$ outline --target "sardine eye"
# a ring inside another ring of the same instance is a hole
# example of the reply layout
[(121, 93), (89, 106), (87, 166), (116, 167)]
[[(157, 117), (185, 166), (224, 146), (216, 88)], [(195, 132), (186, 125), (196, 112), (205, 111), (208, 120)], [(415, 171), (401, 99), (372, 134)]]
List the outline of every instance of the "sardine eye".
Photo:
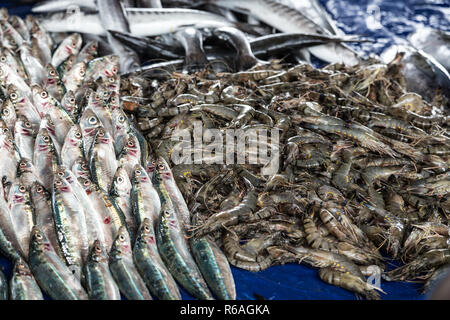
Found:
[(118, 177), (117, 180), (117, 182), (121, 183), (125, 180), (121, 177)]
[(0, 75), (1, 77), (4, 73), (3, 69), (0, 69)]
[(64, 172), (62, 171), (60, 171), (56, 174), (62, 178), (63, 176), (64, 178)]
[(85, 75), (85, 72), (82, 68), (79, 72), (80, 75), (83, 76)]
[(55, 183), (55, 185), (60, 186), (62, 185), (62, 181), (60, 180), (56, 180)]
[(118, 68), (116, 67), (114, 67), (111, 69), (112, 73), (116, 74), (118, 72)]
[(3, 56), (1, 57), (0, 58), (1, 63), (2, 62), (6, 62), (6, 58), (7, 57)]
[(121, 122), (124, 122), (125, 121), (125, 117), (123, 116), (119, 116), (118, 120)]
[(36, 239), (41, 240), (43, 238), (41, 234), (39, 233), (38, 233), (35, 235)]
[(158, 169), (162, 170), (165, 169), (165, 168), (164, 164), (158, 164)]
[(86, 186), (89, 186), (90, 184), (91, 183), (87, 180), (85, 180), (83, 184)]
[(105, 134), (106, 133), (102, 130), (101, 129), (98, 133), (98, 136), (103, 137)]
[(70, 104), (75, 104), (75, 98), (70, 98), (69, 101)]
[(40, 94), (41, 98), (45, 99), (46, 98), (48, 97), (48, 93), (46, 91), (42, 91)]
[(97, 123), (97, 121), (96, 117), (90, 117), (88, 120), (89, 123), (93, 125)]
[(18, 95), (14, 92), (10, 94), (10, 98), (13, 100), (16, 100), (18, 97)]
[(50, 138), (49, 136), (44, 136), (43, 139), (45, 142), (49, 142)]
[(111, 100), (112, 103), (116, 103), (116, 98), (114, 97), (112, 97)]
[(135, 171), (136, 175), (140, 175), (141, 174), (141, 170), (137, 169)]
[(98, 246), (96, 246), (94, 250), (96, 251), (94, 252), (101, 253), (102, 252), (101, 248)]
[(20, 162), (19, 166), (22, 168), (25, 168), (27, 166), (26, 162)]
[[(81, 169), (83, 170), (87, 170), (88, 168), (87, 169), (87, 165), (88, 164), (84, 163), (82, 164), (81, 165)], [(88, 183), (89, 185), (89, 182)]]
[(55, 70), (51, 69), (49, 73), (51, 76), (55, 76), (56, 74)]
[(123, 242), (124, 240), (125, 242), (125, 236), (123, 235), (119, 235), (119, 240)]
[(42, 193), (44, 189), (42, 189), (44, 188), (40, 186), (39, 187), (38, 186), (36, 190), (38, 193)]
[(148, 232), (150, 231), (150, 228), (146, 225), (145, 224), (144, 229), (147, 233)]
[(75, 135), (75, 136), (77, 139), (81, 139), (82, 136), (80, 132), (76, 132)]
[(127, 146), (132, 147), (136, 146), (135, 145), (134, 142), (130, 140), (130, 141), (127, 142)]
[(4, 109), (3, 112), (3, 113), (5, 116), (9, 115), (10, 111), (8, 109)]
[(109, 82), (113, 83), (115, 80), (112, 76), (110, 79), (109, 77)]
[(73, 41), (71, 44), (72, 48), (76, 48), (77, 44), (76, 41)]
[(26, 189), (25, 186), (21, 185), (20, 185), (18, 189), (21, 193), (25, 193)]
[(31, 123), (27, 121), (27, 122), (24, 123), (25, 127), (30, 128), (31, 128)]

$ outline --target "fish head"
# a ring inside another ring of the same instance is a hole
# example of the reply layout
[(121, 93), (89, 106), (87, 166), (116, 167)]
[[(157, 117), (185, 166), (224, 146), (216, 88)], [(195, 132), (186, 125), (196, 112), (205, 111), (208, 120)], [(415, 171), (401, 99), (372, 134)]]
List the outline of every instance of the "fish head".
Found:
[(113, 183), (112, 187), (117, 193), (126, 192), (126, 191), (131, 189), (131, 184), (130, 179), (127, 172), (123, 166), (119, 166), (116, 171), (113, 179)]
[(85, 159), (83, 157), (79, 157), (75, 162), (72, 168), (72, 171), (77, 178), (81, 178), (88, 179), (90, 176), (89, 168), (87, 163)]
[(55, 150), (53, 142), (51, 137), (49, 133), (46, 128), (41, 128), (39, 132), (37, 137), (36, 142), (38, 145), (38, 151), (43, 152), (52, 152)]
[(34, 172), (34, 167), (31, 159), (30, 159), (23, 157), (19, 161), (17, 169), (18, 173), (19, 176), (24, 173), (30, 173)]
[(29, 189), (24, 185), (18, 182), (15, 182), (12, 186), (10, 190), (10, 201), (14, 204), (24, 203), (29, 197)]
[(78, 124), (74, 124), (70, 129), (67, 135), (66, 141), (72, 146), (75, 147), (81, 146), (82, 142), (82, 135), (80, 126)]
[(113, 243), (112, 250), (110, 251), (115, 251), (116, 253), (125, 254), (131, 254), (132, 247), (131, 246), (129, 233), (125, 226), (121, 226), (118, 231), (115, 239)]
[(94, 190), (94, 186), (90, 179), (85, 177), (80, 176), (79, 175), (77, 179), (78, 181), (85, 191), (87, 195), (91, 194)]
[(54, 250), (44, 232), (37, 226), (33, 226), (30, 236), (30, 252), (39, 252), (50, 251)]
[(13, 273), (18, 275), (23, 276), (32, 277), (32, 274), (26, 262), (21, 258), (17, 260), (16, 261), (14, 265), (13, 272)]
[(53, 186), (55, 191), (63, 192), (65, 193), (72, 192), (72, 189), (68, 182), (64, 179), (58, 176), (55, 176)]
[(50, 199), (50, 193), (46, 190), (42, 184), (37, 181), (34, 181), (31, 186), (30, 190), (32, 199), (33, 199), (33, 203), (36, 203), (43, 199), (47, 200)]
[(107, 262), (107, 258), (106, 253), (102, 244), (99, 240), (95, 240), (92, 245), (91, 249), (90, 250), (89, 258), (87, 258), (91, 261), (98, 262)]
[(80, 119), (80, 126), (82, 129), (82, 135), (85, 136), (94, 136), (96, 133), (97, 129), (101, 126), (101, 122), (97, 116), (91, 108), (86, 108), (83, 113)]
[(32, 124), (24, 115), (20, 115), (17, 120), (16, 123), (16, 130), (15, 128), (16, 133), (19, 133), (26, 136), (33, 137), (35, 133)]
[(170, 168), (168, 164), (164, 158), (162, 157), (158, 157), (156, 161), (156, 172), (164, 179), (171, 179), (172, 177), (172, 173)]

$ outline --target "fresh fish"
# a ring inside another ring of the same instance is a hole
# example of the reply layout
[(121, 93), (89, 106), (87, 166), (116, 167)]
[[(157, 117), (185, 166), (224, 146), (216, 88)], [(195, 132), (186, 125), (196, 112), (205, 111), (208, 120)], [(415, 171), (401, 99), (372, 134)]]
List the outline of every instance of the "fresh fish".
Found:
[(99, 240), (95, 240), (91, 247), (88, 259), (83, 269), (86, 289), (90, 299), (93, 300), (121, 300), (119, 289), (109, 269), (108, 258), (107, 253), (102, 244)]
[(153, 223), (147, 218), (145, 218), (142, 223), (138, 231), (133, 251), (134, 262), (137, 268), (151, 293), (160, 300), (181, 300), (181, 296), (177, 285), (173, 277), (168, 270), (161, 258), (158, 251)]
[(124, 215), (126, 223), (128, 227), (133, 239), (137, 229), (135, 216), (133, 214), (131, 200), (131, 195), (130, 195), (132, 187), (130, 179), (126, 171), (122, 167), (118, 167), (114, 176), (111, 188), (109, 192), (110, 195), (120, 208)]
[(13, 261), (21, 257), (21, 254), (24, 259), (28, 258), (20, 252), (20, 242), (14, 230), (12, 219), (11, 212), (5, 199), (6, 190), (4, 189), (3, 184), (0, 184), (0, 189), (1, 193), (0, 200), (0, 251), (8, 258)]
[(180, 30), (175, 33), (175, 38), (180, 42), (183, 47), (185, 51), (185, 65), (183, 71), (188, 73), (201, 70), (205, 67), (208, 63), (203, 47), (203, 38), (201, 33), (197, 28), (188, 27)]
[[(119, 0), (97, 0), (98, 13), (102, 26), (106, 30), (110, 30), (124, 32), (130, 32), (129, 22), (128, 21), (122, 5)], [(116, 39), (108, 32), (106, 34), (108, 41), (113, 53), (119, 56), (119, 64), (122, 72), (127, 72), (135, 69), (140, 66), (140, 62), (135, 52), (134, 52), (129, 48), (125, 47), (121, 42)]]
[[(154, 36), (169, 33), (186, 26), (193, 26), (197, 28), (208, 27), (218, 27), (232, 25), (229, 21), (218, 15), (203, 11), (190, 9), (158, 8), (143, 9), (141, 8), (126, 8), (126, 15), (128, 19), (131, 33), (136, 36)], [(106, 31), (102, 26), (98, 13), (86, 13), (79, 11), (75, 12), (54, 13), (44, 18), (41, 22), (43, 27), (50, 32), (70, 32), (89, 33), (99, 35), (105, 35)]]
[(67, 8), (75, 6), (85, 9), (95, 10), (97, 9), (96, 5), (95, 0), (45, 0), (47, 1), (42, 1), (34, 5), (31, 11), (36, 13), (47, 12), (66, 10)]
[(35, 224), (45, 235), (51, 244), (58, 254), (62, 257), (59, 251), (59, 248), (53, 215), (51, 200), (51, 195), (39, 182), (35, 181), (30, 188), (30, 192), (35, 215)]
[(63, 40), (56, 50), (54, 52), (52, 57), (51, 64), (56, 68), (64, 61), (72, 55), (76, 56), (81, 48), (82, 42), (82, 36), (78, 33), (73, 33)]
[(45, 66), (51, 63), (52, 53), (52, 48), (48, 46), (48, 44), (44, 38), (34, 35), (33, 35), (31, 39), (31, 49), (33, 54), (39, 61), (42, 66)]
[[(14, 106), (17, 115), (22, 115), (26, 117), (32, 124), (34, 129), (39, 128), (41, 117), (40, 113), (28, 97), (27, 93), (22, 91), (15, 85), (12, 84), (8, 86), (8, 101)], [(30, 90), (30, 88), (27, 89)]]
[(3, 47), (4, 48), (0, 48), (0, 63), (4, 63), (12, 69), (16, 74), (25, 79), (27, 79), (27, 75), (26, 74), (22, 63), (21, 62), (19, 57), (7, 48)]
[(43, 88), (52, 96), (59, 101), (61, 101), (61, 100), (64, 95), (66, 91), (66, 89), (56, 70), (51, 64), (47, 64), (46, 67), (47, 76), (44, 82)]
[(55, 177), (52, 193), (52, 206), (53, 214), (59, 247), (64, 258), (66, 264), (72, 272), (80, 278), (82, 265), (86, 260), (88, 253), (88, 240), (86, 220), (83, 207), (79, 205), (79, 201), (75, 193), (73, 188), (66, 180), (59, 177)]
[(20, 115), (16, 122), (14, 130), (14, 142), (17, 149), (21, 157), (24, 157), (29, 159), (33, 159), (34, 145), (36, 132), (33, 128), (32, 124), (24, 115)]
[(90, 108), (86, 108), (82, 114), (80, 118), (79, 123), (82, 133), (83, 145), (84, 154), (87, 161), (90, 153), (90, 150), (94, 140), (95, 134), (102, 124), (97, 116), (94, 111)]
[(104, 192), (88, 179), (79, 176), (78, 180), (84, 189), (94, 209), (98, 214), (99, 223), (103, 230), (104, 241), (106, 248), (110, 248), (121, 226), (126, 226), (125, 217), (119, 206), (115, 203), (113, 198), (108, 193)]
[(40, 182), (40, 180), (36, 173), (34, 166), (30, 158), (26, 158), (22, 157), (19, 162), (18, 164), (17, 171), (17, 178), (20, 184), (24, 185), (27, 188), (31, 187), (32, 184), (36, 182)]
[(31, 230), (35, 223), (35, 219), (29, 190), (18, 182), (14, 182), (11, 187), (8, 197), (9, 200), (8, 207), (11, 217), (11, 221), (14, 232), (18, 241), (18, 245), (17, 249), (24, 257), (28, 257), (30, 237)]
[(42, 290), (53, 299), (58, 300), (87, 300), (88, 296), (80, 283), (80, 281), (57, 255), (44, 233), (42, 233), (38, 227), (34, 227), (31, 233), (31, 237), (29, 263), (30, 268), (37, 282)]
[(26, 262), (20, 259), (21, 260), (16, 261), (14, 265), (11, 279), (9, 283), (9, 294), (10, 300), (44, 300), (43, 295), (29, 267)]
[(41, 64), (40, 59), (34, 56), (31, 48), (28, 44), (24, 43), (19, 47), (21, 61), (27, 74), (29, 79), (32, 84), (38, 84), (42, 85), (44, 83), (45, 79), (46, 72), (45, 67)]
[(110, 254), (109, 263), (109, 267), (113, 276), (123, 295), (129, 300), (153, 300), (144, 282), (135, 266), (133, 261), (132, 248), (128, 232), (123, 225), (119, 230), (117, 236), (114, 241)]
[[(156, 171), (158, 172), (159, 182), (163, 184), (168, 196), (169, 196), (174, 208), (183, 231), (187, 234), (186, 232), (187, 228), (191, 225), (191, 219), (189, 210), (183, 196), (178, 187), (176, 183), (171, 170), (167, 162), (161, 157), (159, 157), (156, 162)], [(161, 199), (161, 203), (165, 200)], [(160, 195), (161, 198), (161, 192)]]
[[(192, 237), (189, 239), (191, 251), (203, 276), (211, 289), (218, 298), (222, 300), (236, 300), (236, 290), (233, 276), (226, 256), (209, 235), (201, 237)], [(197, 222), (197, 219), (193, 219), (194, 226)]]
[(58, 73), (61, 79), (63, 79), (66, 74), (71, 70), (76, 63), (76, 57), (78, 57), (74, 54), (71, 54), (68, 58), (63, 61), (58, 67), (56, 67)]
[(110, 78), (118, 74), (119, 70), (119, 57), (116, 55), (107, 55), (91, 60), (89, 63), (86, 72), (85, 82), (95, 81), (100, 78), (108, 80)]
[[(217, 5), (248, 14), (269, 25), (283, 32), (290, 33), (322, 34), (327, 32), (312, 20), (300, 12), (293, 9), (281, 3), (274, 0), (249, 0), (244, 2), (236, 0), (216, 0), (212, 2)], [(309, 48), (310, 52), (317, 57), (329, 63), (344, 63), (351, 66), (359, 63), (359, 56), (353, 51), (341, 44), (336, 44), (332, 43), (330, 44)]]
[(40, 118), (43, 118), (48, 113), (52, 106), (56, 104), (57, 103), (56, 101), (41, 85), (37, 84), (32, 84), (31, 89), (33, 100), (33, 104), (35, 108), (39, 114)]
[(72, 117), (74, 119), (78, 122), (79, 113), (79, 109), (76, 101), (76, 97), (73, 91), (67, 91), (61, 100), (61, 105)]
[(14, 132), (15, 123), (17, 119), (17, 117), (14, 106), (9, 100), (7, 100), (3, 102), (1, 109), (1, 115), (0, 117), (4, 124), (10, 132)]
[(118, 157), (119, 166), (122, 166), (126, 171), (129, 176), (132, 177), (135, 166), (140, 163), (141, 159), (141, 152), (139, 143), (137, 137), (134, 135), (130, 135), (125, 145), (120, 153)]
[(36, 138), (33, 156), (33, 161), (36, 171), (36, 173), (41, 181), (45, 189), (50, 190), (52, 186), (53, 182), (53, 174), (56, 169), (56, 167), (60, 162), (55, 146), (46, 128), (41, 128)]
[(0, 83), (3, 88), (7, 88), (11, 85), (14, 86), (14, 89), (20, 91), (30, 99), (31, 99), (31, 91), (29, 86), (17, 71), (6, 64), (7, 63), (0, 62)]
[(11, 25), (20, 35), (24, 41), (29, 41), (30, 35), (26, 24), (24, 20), (20, 17), (16, 15), (10, 15), (9, 17), (9, 21)]
[(134, 168), (131, 182), (132, 186), (131, 193), (131, 200), (132, 208), (136, 221), (136, 225), (141, 225), (145, 218), (148, 218), (151, 222), (154, 228), (159, 220), (159, 215), (161, 208), (161, 203), (158, 194), (145, 170), (141, 165), (137, 164)]
[[(199, 299), (206, 300), (212, 300), (213, 298), (199, 269), (190, 253), (180, 227), (179, 222), (170, 199), (162, 204), (160, 218), (155, 231), (157, 244), (159, 252), (165, 264), (170, 271), (172, 275), (183, 288), (193, 296)], [(157, 182), (157, 189), (159, 193), (166, 192), (161, 184)], [(156, 178), (159, 173), (155, 173)]]
[(71, 170), (77, 178), (77, 179), (81, 177), (87, 179), (91, 179), (89, 170), (89, 166), (87, 162), (84, 157), (79, 157), (75, 162), (71, 168)]
[(49, 114), (47, 114), (42, 118), (38, 132), (38, 136), (41, 129), (45, 128), (47, 130), (48, 134), (51, 138), (52, 141), (55, 148), (58, 158), (58, 160), (61, 153), (61, 149), (62, 147), (58, 140), (56, 136), (56, 127), (54, 123)]
[(103, 98), (103, 94), (101, 95), (98, 91), (103, 91), (103, 88), (99, 87), (97, 91), (98, 92), (92, 92), (89, 96), (88, 104), (88, 108), (92, 109), (98, 118), (101, 122), (105, 130), (112, 136), (113, 129), (112, 116), (111, 110), (107, 106), (106, 102), (111, 93), (110, 91), (105, 89), (103, 93), (107, 96)]
[(113, 134), (116, 156), (118, 156), (124, 147), (130, 136), (132, 129), (128, 117), (122, 109), (116, 109), (112, 111), (112, 117), (114, 125), (113, 130)]
[(257, 64), (263, 64), (263, 62), (256, 58), (254, 54), (250, 45), (249, 41), (244, 33), (238, 29), (233, 27), (222, 27), (213, 30), (213, 34), (220, 39), (224, 40), (230, 43), (234, 48), (238, 52), (235, 60), (238, 67), (240, 71), (249, 69)]
[(99, 44), (97, 40), (90, 40), (83, 46), (78, 55), (77, 58), (76, 62), (83, 62), (87, 65), (90, 61), (97, 57), (98, 53)]
[(145, 37), (140, 37), (134, 36), (130, 33), (126, 33), (110, 30), (110, 34), (117, 39), (121, 41), (128, 46), (137, 52), (142, 59), (149, 60), (157, 58), (172, 59), (178, 59), (183, 57), (183, 50), (176, 47), (171, 46), (160, 41)]
[(62, 147), (61, 152), (61, 164), (68, 168), (72, 168), (76, 160), (80, 157), (84, 157), (83, 148), (83, 141), (80, 127), (77, 123), (70, 128), (67, 134)]
[(83, 61), (76, 63), (71, 70), (65, 73), (63, 80), (64, 85), (66, 89), (71, 91), (76, 92), (81, 85), (83, 81), (86, 74), (86, 63)]
[(97, 184), (99, 188), (106, 192), (111, 189), (113, 178), (118, 166), (115, 156), (114, 146), (112, 138), (104, 128), (100, 127), (95, 135), (89, 158), (89, 163), (91, 175), (93, 182)]

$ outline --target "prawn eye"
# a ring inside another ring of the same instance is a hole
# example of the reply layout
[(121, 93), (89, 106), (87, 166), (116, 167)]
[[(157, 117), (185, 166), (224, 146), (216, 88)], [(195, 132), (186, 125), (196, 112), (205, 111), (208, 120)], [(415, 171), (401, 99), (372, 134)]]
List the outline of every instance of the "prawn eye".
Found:
[(93, 125), (97, 123), (97, 121), (96, 117), (90, 117), (88, 121), (89, 123)]
[(46, 91), (42, 91), (40, 94), (41, 98), (45, 99), (46, 98), (48, 97), (48, 93)]
[(20, 185), (18, 189), (21, 193), (25, 193), (26, 189), (25, 186), (21, 185)]

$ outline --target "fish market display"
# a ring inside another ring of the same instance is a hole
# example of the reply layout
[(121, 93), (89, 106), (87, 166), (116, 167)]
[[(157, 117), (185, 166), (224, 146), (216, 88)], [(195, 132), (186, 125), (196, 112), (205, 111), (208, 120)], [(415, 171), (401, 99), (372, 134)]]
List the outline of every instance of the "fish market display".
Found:
[[(440, 54), (425, 49), (418, 35), (412, 35), (412, 44), (394, 52), (390, 58), (366, 57), (352, 50), (346, 43), (372, 41), (359, 36), (343, 34), (318, 2), (210, 0), (195, 6), (191, 1), (137, 1), (131, 8), (128, 1), (44, 1), (34, 5), (33, 14), (22, 18), (0, 9), (0, 162), (0, 253), (15, 265), (10, 279), (0, 272), (1, 299), (28, 300), (56, 299), (91, 300), (181, 300), (180, 288), (196, 299), (236, 300), (236, 284), (230, 266), (256, 272), (285, 263), (301, 263), (318, 269), (317, 278), (368, 299), (381, 299), (384, 294), (379, 281), (434, 281), (450, 262), (449, 236), (450, 192), (449, 75)], [(320, 68), (311, 64), (311, 56), (326, 64)], [(438, 33), (440, 43), (446, 41), (446, 34)]]

